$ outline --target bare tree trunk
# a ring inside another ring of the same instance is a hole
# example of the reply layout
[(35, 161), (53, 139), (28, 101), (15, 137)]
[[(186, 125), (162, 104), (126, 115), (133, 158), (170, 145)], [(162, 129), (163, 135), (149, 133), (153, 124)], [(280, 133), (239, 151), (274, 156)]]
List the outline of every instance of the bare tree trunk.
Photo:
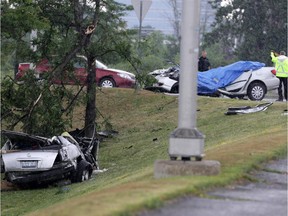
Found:
[(96, 74), (96, 67), (94, 62), (94, 58), (90, 56), (87, 56), (88, 60), (88, 66), (87, 71), (88, 69), (87, 84), (87, 100), (85, 116), (85, 136), (87, 137), (91, 137), (92, 139), (94, 132), (95, 134), (96, 122)]
[[(87, 78), (87, 100), (85, 116), (85, 136), (88, 137), (92, 138), (94, 134), (96, 131), (96, 73), (95, 56), (89, 54), (89, 52), (86, 52), (87, 62), (88, 63), (87, 70), (88, 73)], [(85, 34), (88, 35), (92, 35), (98, 23), (100, 8), (100, 0), (95, 0), (94, 3), (96, 4), (92, 23), (86, 30)], [(87, 43), (85, 47), (86, 47), (90, 44), (88, 43)]]
[(181, 13), (178, 7), (178, 3), (177, 5), (178, 0), (169, 0), (168, 3), (171, 7), (173, 12), (173, 18), (169, 20), (171, 21), (174, 32), (174, 34), (178, 41), (178, 44), (180, 44), (181, 36), (180, 23), (181, 17)]

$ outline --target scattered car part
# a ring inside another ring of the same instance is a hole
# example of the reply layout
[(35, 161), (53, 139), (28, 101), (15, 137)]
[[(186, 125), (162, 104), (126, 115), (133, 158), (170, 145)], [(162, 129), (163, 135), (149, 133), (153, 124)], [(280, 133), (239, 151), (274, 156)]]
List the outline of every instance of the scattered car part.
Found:
[(114, 136), (118, 135), (119, 132), (114, 130), (105, 130), (97, 132), (98, 135), (102, 137), (106, 137), (105, 138)]
[(229, 107), (227, 112), (224, 114), (229, 115), (244, 114), (253, 113), (257, 112), (264, 111), (270, 106), (274, 103), (270, 102), (268, 103), (264, 103), (257, 105), (254, 107), (249, 106), (235, 107)]

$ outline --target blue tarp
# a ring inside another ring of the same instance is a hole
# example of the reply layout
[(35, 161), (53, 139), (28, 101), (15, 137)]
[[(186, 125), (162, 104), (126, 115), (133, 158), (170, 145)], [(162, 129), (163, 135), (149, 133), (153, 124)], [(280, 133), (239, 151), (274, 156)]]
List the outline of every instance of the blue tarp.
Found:
[(198, 94), (212, 94), (216, 92), (218, 88), (221, 88), (227, 86), (240, 76), (244, 71), (255, 70), (265, 66), (265, 64), (264, 63), (249, 61), (239, 61), (232, 64), (222, 67), (211, 69), (205, 72), (198, 72)]

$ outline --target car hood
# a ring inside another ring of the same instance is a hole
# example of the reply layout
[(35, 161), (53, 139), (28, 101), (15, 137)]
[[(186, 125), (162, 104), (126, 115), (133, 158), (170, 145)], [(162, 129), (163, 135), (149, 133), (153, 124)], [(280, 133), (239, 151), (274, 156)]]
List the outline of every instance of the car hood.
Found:
[(105, 69), (107, 70), (114, 71), (115, 72), (129, 75), (133, 77), (134, 77), (136, 76), (132, 73), (125, 71), (117, 69), (109, 68)]

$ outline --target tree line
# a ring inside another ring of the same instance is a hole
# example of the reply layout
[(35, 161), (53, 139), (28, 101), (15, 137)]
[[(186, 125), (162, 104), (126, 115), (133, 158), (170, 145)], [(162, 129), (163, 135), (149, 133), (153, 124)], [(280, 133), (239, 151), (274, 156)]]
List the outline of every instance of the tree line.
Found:
[[(112, 0), (4, 0), (1, 3), (1, 50), (1, 72), (2, 76), (1, 99), (1, 120), (6, 122), (6, 128), (13, 129), (20, 124), (23, 131), (41, 135), (51, 135), (62, 132), (71, 126), (73, 110), (80, 103), (85, 103), (85, 135), (91, 137), (95, 129), (96, 121), (96, 104), (95, 67), (93, 63), (95, 59), (102, 60), (116, 67), (135, 73), (140, 87), (144, 86), (150, 82), (148, 72), (168, 66), (170, 62), (179, 63), (179, 46), (181, 38), (179, 20), (181, 13), (173, 8), (173, 13), (178, 23), (174, 23), (175, 35), (163, 35), (160, 31), (155, 31), (137, 42), (137, 32), (126, 28), (126, 23), (122, 18), (126, 12), (133, 9), (131, 5), (125, 5)], [(213, 67), (222, 66), (240, 60), (248, 60), (264, 62), (268, 65), (271, 64), (269, 54), (270, 50), (278, 51), (283, 50), (287, 51), (287, 2), (283, 0), (278, 1), (264, 0), (260, 1), (238, 0), (225, 1), (229, 3), (223, 5), (223, 0), (215, 0), (209, 2), (216, 11), (216, 17), (211, 32), (205, 33), (200, 47), (207, 50)], [(17, 65), (21, 62), (37, 62), (45, 57), (54, 66), (51, 75), (59, 75), (63, 71), (71, 69), (76, 54), (84, 54), (87, 58), (87, 69), (88, 75), (86, 91), (82, 85), (76, 92), (63, 85), (52, 85), (51, 77), (47, 77), (47, 82), (39, 83), (32, 74), (28, 73), (23, 84), (15, 82), (12, 75), (6, 77), (7, 71), (17, 71)], [(169, 0), (171, 6), (176, 8), (178, 0)], [(31, 32), (35, 33), (33, 38)]]

